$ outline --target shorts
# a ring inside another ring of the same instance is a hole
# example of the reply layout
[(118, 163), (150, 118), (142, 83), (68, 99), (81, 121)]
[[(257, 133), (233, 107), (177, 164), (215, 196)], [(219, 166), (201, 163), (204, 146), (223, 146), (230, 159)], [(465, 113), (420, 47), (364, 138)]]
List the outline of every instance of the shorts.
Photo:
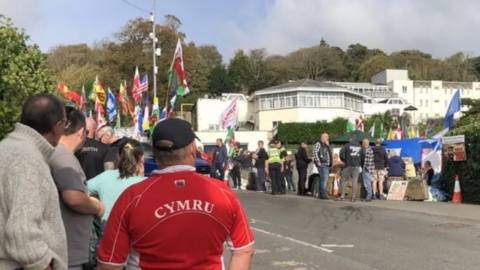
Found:
[(387, 170), (374, 170), (372, 177), (373, 181), (385, 182), (383, 181), (385, 181), (386, 171)]

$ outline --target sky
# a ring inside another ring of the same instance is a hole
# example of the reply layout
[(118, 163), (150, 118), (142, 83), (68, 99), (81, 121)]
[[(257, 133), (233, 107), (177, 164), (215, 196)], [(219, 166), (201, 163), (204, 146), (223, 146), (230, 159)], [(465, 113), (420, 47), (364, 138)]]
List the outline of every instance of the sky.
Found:
[[(301, 47), (308, 47), (319, 43), (322, 37), (331, 45), (346, 49), (350, 44), (360, 43), (370, 48), (378, 48), (388, 53), (405, 49), (417, 49), (431, 54), (435, 57), (443, 58), (460, 51), (480, 55), (480, 1), (475, 0), (290, 0), (157, 0), (157, 22), (163, 22), (163, 14), (172, 14), (178, 17), (183, 24), (181, 31), (187, 34), (187, 41), (194, 41), (197, 45), (208, 44), (216, 45), (226, 62), (239, 49), (266, 48), (270, 54), (286, 54)], [(15, 25), (24, 29), (30, 35), (32, 42), (39, 44), (42, 50), (47, 51), (52, 47), (58, 45), (82, 43), (92, 44), (96, 41), (110, 37), (131, 19), (139, 17), (148, 17), (147, 13), (136, 9), (121, 0), (0, 0), (0, 13), (12, 18)], [(145, 10), (152, 10), (152, 0), (127, 0)]]

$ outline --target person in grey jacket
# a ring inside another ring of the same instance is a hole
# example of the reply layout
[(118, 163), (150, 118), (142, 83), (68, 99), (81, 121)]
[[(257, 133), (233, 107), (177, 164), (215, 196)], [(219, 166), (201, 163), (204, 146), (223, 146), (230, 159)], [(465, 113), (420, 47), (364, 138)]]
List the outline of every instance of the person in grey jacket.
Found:
[(224, 181), (225, 174), (225, 170), (226, 166), (228, 163), (229, 158), (226, 147), (223, 143), (222, 139), (217, 139), (216, 144), (217, 142), (217, 147), (215, 147), (211, 169), (211, 174), (214, 179), (218, 170), (219, 176), (219, 180)]
[(15, 269), (42, 270), (67, 270), (67, 243), (65, 230), (60, 211), (59, 196), (50, 172), (47, 162), (53, 154), (61, 136), (68, 124), (65, 113), (65, 108), (61, 100), (51, 94), (39, 94), (29, 97), (23, 107), (20, 122), (16, 124), (13, 132), (0, 142), (0, 173), (1, 177), (0, 196), (0, 269), (10, 270)]

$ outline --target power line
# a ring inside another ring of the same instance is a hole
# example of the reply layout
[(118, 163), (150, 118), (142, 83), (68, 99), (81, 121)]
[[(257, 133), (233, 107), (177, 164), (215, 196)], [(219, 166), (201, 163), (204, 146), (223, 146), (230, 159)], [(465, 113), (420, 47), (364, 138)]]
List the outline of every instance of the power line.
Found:
[(141, 11), (145, 12), (149, 14), (151, 14), (151, 11), (146, 10), (135, 5), (125, 0), (122, 0), (122, 1), (131, 6)]

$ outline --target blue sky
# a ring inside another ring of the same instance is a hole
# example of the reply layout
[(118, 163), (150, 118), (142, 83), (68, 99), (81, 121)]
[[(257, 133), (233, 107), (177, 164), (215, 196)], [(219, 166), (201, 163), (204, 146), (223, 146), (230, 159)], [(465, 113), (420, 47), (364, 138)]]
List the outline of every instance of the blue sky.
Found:
[[(157, 21), (162, 21), (164, 13), (176, 15), (183, 23), (181, 30), (187, 34), (187, 40), (193, 40), (197, 44), (214, 44), (224, 56), (224, 61), (231, 57), (236, 49), (266, 48), (271, 53), (285, 54), (300, 47), (317, 45), (322, 36), (332, 45), (344, 48), (353, 43), (361, 43), (370, 47), (382, 49), (388, 53), (403, 49), (418, 49), (432, 54), (436, 57), (444, 57), (459, 51), (469, 52), (476, 55), (480, 54), (480, 36), (476, 30), (480, 28), (480, 0), (439, 0), (431, 1), (409, 0), (157, 0)], [(26, 29), (34, 42), (39, 44), (45, 51), (53, 46), (61, 44), (91, 43), (110, 36), (130, 19), (149, 15), (126, 4), (121, 0), (0, 0), (0, 13), (13, 18), (15, 24)], [(151, 0), (131, 0), (129, 1), (150, 11)]]

